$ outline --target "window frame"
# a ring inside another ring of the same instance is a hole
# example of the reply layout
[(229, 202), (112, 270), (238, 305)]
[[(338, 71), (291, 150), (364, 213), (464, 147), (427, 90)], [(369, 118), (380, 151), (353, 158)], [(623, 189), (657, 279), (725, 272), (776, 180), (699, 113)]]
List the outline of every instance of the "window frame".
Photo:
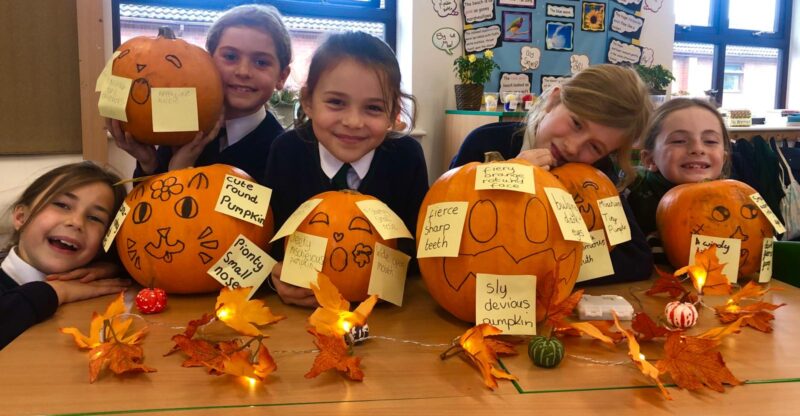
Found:
[(779, 73), (777, 77), (774, 108), (785, 108), (787, 95), (789, 53), (791, 34), (792, 0), (777, 0), (775, 15), (775, 32), (767, 32), (729, 28), (728, 13), (730, 4), (729, 0), (710, 0), (710, 26), (682, 25), (675, 23), (675, 42), (693, 42), (713, 45), (714, 49), (712, 68), (712, 84), (710, 88), (717, 91), (716, 100), (721, 103), (724, 95), (725, 59), (727, 45), (763, 47), (778, 49), (778, 67)]

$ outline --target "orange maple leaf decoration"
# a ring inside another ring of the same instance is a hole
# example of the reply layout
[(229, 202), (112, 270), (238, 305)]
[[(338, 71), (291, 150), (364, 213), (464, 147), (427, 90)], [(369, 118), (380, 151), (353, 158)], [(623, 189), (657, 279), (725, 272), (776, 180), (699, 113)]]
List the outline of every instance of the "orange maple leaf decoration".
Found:
[[(119, 338), (119, 342), (127, 344), (134, 344), (139, 343), (146, 333), (147, 329), (146, 326), (128, 336), (124, 336), (128, 331), (133, 321), (133, 317), (123, 318), (120, 316), (127, 312), (124, 302), (124, 290), (108, 305), (105, 312), (101, 314), (93, 312), (88, 333), (89, 335), (85, 335), (75, 327), (68, 327), (58, 328), (62, 334), (72, 335), (75, 342), (80, 349), (91, 349), (97, 347), (111, 337), (111, 331)], [(110, 326), (105, 325), (106, 321), (110, 322)]]
[(572, 293), (561, 301), (557, 301), (558, 293), (557, 284), (558, 268), (548, 273), (537, 285), (536, 308), (544, 312), (544, 320), (545, 326), (552, 328), (558, 327), (565, 317), (570, 315), (581, 298), (583, 293), (582, 289)]
[(705, 339), (720, 340), (728, 335), (739, 333), (741, 331), (741, 327), (746, 317), (742, 316), (731, 324), (726, 326), (720, 327), (716, 327), (712, 328), (697, 336), (699, 338)]
[(497, 379), (517, 380), (517, 377), (510, 374), (500, 368), (497, 355), (517, 355), (513, 343), (499, 340), (491, 337), (502, 334), (501, 330), (487, 323), (482, 323), (467, 330), (459, 339), (458, 344), (439, 355), (442, 360), (451, 356), (454, 349), (456, 353), (464, 352), (466, 356), (480, 371), (487, 387), (493, 390), (498, 387)]
[(341, 336), (348, 332), (350, 328), (364, 325), (378, 299), (377, 295), (372, 295), (361, 303), (354, 311), (350, 312), (350, 303), (343, 298), (339, 291), (326, 274), (318, 273), (317, 284), (311, 283), (311, 288), (320, 306), (312, 314), (309, 318), (309, 324), (313, 326), (317, 332), (326, 335), (336, 335)]
[(661, 325), (659, 325), (655, 322), (644, 312), (639, 312), (634, 315), (631, 326), (636, 333), (637, 341), (647, 341), (656, 338), (664, 337), (668, 335), (673, 331)]
[(241, 349), (233, 352), (222, 361), (223, 365), (223, 372), (230, 375), (247, 377), (263, 381), (266, 377), (277, 369), (277, 365), (266, 347), (258, 340), (259, 343), (255, 357), (251, 357), (251, 351), (246, 345)]
[(242, 288), (232, 289), (225, 287), (220, 290), (215, 307), (216, 315), (220, 320), (230, 327), (243, 335), (254, 336), (258, 336), (263, 335), (255, 325), (265, 325), (277, 322), (287, 317), (281, 316), (273, 315), (269, 307), (265, 306), (264, 302), (260, 300), (248, 300), (247, 298), (252, 288)]
[(725, 324), (734, 322), (739, 324), (734, 328), (728, 331), (733, 332), (740, 327), (749, 326), (760, 331), (768, 333), (773, 331), (771, 323), (775, 316), (770, 312), (786, 304), (784, 303), (778, 305), (758, 300), (754, 303), (743, 306), (739, 304), (746, 299), (759, 299), (772, 289), (762, 289), (756, 282), (751, 281), (731, 296), (731, 297), (725, 305), (720, 305), (715, 307), (719, 320)]
[(671, 396), (664, 386), (660, 379), (660, 374), (663, 372), (648, 362), (640, 351), (640, 347), (632, 331), (622, 328), (615, 312), (612, 309), (612, 314), (614, 318), (614, 324), (616, 328), (624, 334), (627, 339), (629, 351), (628, 354), (631, 359), (636, 366), (643, 374), (656, 382), (661, 392), (667, 399), (672, 400)]
[(707, 249), (703, 250), (698, 249), (695, 255), (695, 264), (683, 267), (675, 271), (674, 275), (677, 276), (688, 273), (698, 293), (710, 295), (726, 295), (731, 293), (731, 286), (728, 279), (722, 272), (724, 267), (727, 263), (720, 263), (716, 255), (716, 245), (711, 245)]
[(738, 291), (732, 294), (730, 298), (731, 303), (737, 304), (741, 301), (747, 298), (760, 298), (767, 293), (773, 289), (767, 288), (763, 289), (759, 284), (751, 280), (743, 287)]
[(103, 368), (107, 367), (116, 374), (121, 374), (131, 372), (153, 372), (158, 371), (154, 368), (143, 365), (143, 351), (140, 345), (128, 344), (114, 340), (102, 343), (92, 349), (89, 354), (90, 360), (90, 383), (96, 381), (100, 372)]
[(305, 374), (305, 378), (313, 378), (326, 371), (334, 369), (343, 373), (352, 380), (359, 381), (363, 380), (364, 374), (360, 367), (361, 358), (349, 354), (348, 347), (341, 335), (331, 335), (318, 333), (315, 328), (308, 328), (307, 331), (315, 337), (314, 343), (320, 349), (319, 353), (315, 358), (312, 368)]
[(571, 336), (579, 336), (583, 334), (599, 340), (607, 344), (613, 345), (625, 337), (619, 332), (610, 330), (614, 323), (611, 321), (593, 321), (571, 322), (562, 322), (554, 330), (554, 334), (561, 334)]
[(666, 356), (655, 364), (661, 372), (668, 372), (673, 380), (679, 387), (694, 391), (699, 390), (704, 386), (718, 392), (724, 392), (724, 384), (735, 386), (743, 384), (727, 368), (720, 352), (712, 350), (719, 345), (720, 341), (713, 339), (706, 339), (682, 335), (680, 332), (674, 332), (668, 335), (664, 348)]
[(683, 286), (680, 280), (673, 274), (663, 271), (658, 267), (654, 267), (658, 277), (654, 282), (652, 287), (645, 293), (649, 295), (654, 295), (662, 293), (668, 293), (669, 297), (675, 299), (682, 297), (688, 292)]

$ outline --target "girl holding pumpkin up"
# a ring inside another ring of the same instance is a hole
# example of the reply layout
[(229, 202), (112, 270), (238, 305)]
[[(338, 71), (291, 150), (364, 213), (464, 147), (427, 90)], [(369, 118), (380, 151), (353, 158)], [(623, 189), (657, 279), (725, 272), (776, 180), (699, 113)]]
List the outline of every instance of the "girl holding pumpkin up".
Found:
[[(415, 139), (393, 132), (399, 114), (404, 113), (412, 126), (414, 117), (403, 102), (414, 102), (414, 98), (402, 92), (400, 69), (394, 53), (384, 42), (363, 32), (332, 34), (317, 50), (312, 58), (306, 83), (301, 92), (302, 115), (294, 129), (277, 138), (271, 148), (265, 177), (267, 185), (273, 189), (271, 204), (275, 217), (276, 229), (280, 227), (299, 205), (319, 193), (345, 187), (373, 196), (387, 204), (405, 223), (409, 230), (414, 230), (419, 208), (428, 188), (427, 169), (421, 146)], [(310, 289), (295, 287), (280, 281), (281, 262), (273, 271), (271, 281), (283, 302), (309, 306), (317, 304)], [(412, 253), (413, 244), (400, 248)]]
[(268, 152), (273, 139), (285, 131), (275, 117), (266, 110), (267, 103), (274, 91), (282, 89), (289, 74), (292, 50), (290, 37), (279, 12), (273, 6), (252, 4), (239, 6), (229, 9), (216, 20), (207, 33), (206, 47), (221, 75), (224, 94), (224, 126), (221, 121), (207, 136), (200, 131), (193, 141), (180, 147), (160, 146), (157, 150), (154, 146), (141, 143), (128, 133), (123, 132), (119, 121), (106, 119), (107, 128), (115, 138), (117, 145), (137, 159), (135, 177), (193, 166), (203, 166), (220, 163), (238, 167), (261, 183)]
[(125, 196), (124, 187), (113, 185), (120, 180), (118, 176), (86, 161), (55, 168), (35, 180), (12, 206), (11, 217), (15, 231), (11, 238), (10, 246), (0, 267), (0, 350), (29, 327), (52, 316), (60, 304), (116, 293), (125, 289), (130, 284), (128, 279), (105, 279), (89, 281), (69, 280), (45, 280), (45, 274), (66, 272), (84, 266), (97, 257), (106, 231)]
[[(545, 91), (527, 115), (526, 123), (494, 123), (477, 128), (468, 135), (450, 164), (451, 169), (473, 161), (483, 162), (485, 152), (498, 151), (507, 159), (516, 157), (526, 159), (535, 165), (548, 169), (571, 161), (590, 164), (602, 171), (610, 178), (621, 176), (620, 188), (624, 188), (635, 176), (630, 154), (634, 143), (642, 136), (652, 112), (648, 89), (633, 69), (610, 64), (602, 64), (587, 68), (564, 82)], [(594, 283), (607, 283), (648, 279), (652, 272), (653, 260), (644, 235), (634, 220), (633, 214), (623, 198), (623, 205), (631, 230), (631, 240), (616, 246), (610, 254), (616, 274), (590, 281)], [(616, 175), (614, 161), (623, 173)]]

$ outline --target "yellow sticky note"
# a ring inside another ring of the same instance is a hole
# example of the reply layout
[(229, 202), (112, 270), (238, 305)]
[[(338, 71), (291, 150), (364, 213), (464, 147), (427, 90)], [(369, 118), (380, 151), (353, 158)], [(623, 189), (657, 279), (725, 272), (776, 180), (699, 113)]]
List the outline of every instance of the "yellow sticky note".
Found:
[(112, 74), (113, 62), (119, 55), (120, 53), (119, 51), (115, 51), (110, 59), (106, 63), (103, 69), (99, 75), (96, 81), (95, 92), (100, 92), (104, 89), (110, 75)]
[(534, 170), (532, 166), (513, 163), (490, 163), (479, 165), (476, 170), (475, 185), (475, 190), (492, 189), (509, 190), (531, 194), (535, 194)]
[(717, 246), (716, 254), (720, 264), (724, 264), (723, 271), (730, 283), (737, 283), (740, 256), (741, 240), (733, 238), (721, 238), (692, 234), (692, 242), (690, 246), (689, 265), (694, 264), (697, 250), (704, 250), (713, 245)]
[(544, 189), (551, 207), (557, 219), (560, 229), (565, 240), (576, 241), (591, 244), (591, 236), (577, 206), (572, 197), (567, 191), (557, 188), (545, 187)]
[(378, 200), (365, 200), (356, 202), (356, 204), (376, 229), (382, 238), (385, 240), (400, 238), (409, 238), (413, 239), (412, 235), (398, 215), (393, 211), (384, 203)]
[(777, 234), (781, 234), (786, 232), (786, 229), (771, 209), (767, 203), (760, 194), (757, 192), (749, 196), (751, 199), (767, 218), (774, 228)]
[(271, 197), (271, 189), (249, 180), (231, 175), (226, 175), (224, 182), (215, 206), (215, 211), (243, 220), (256, 225), (262, 226), (267, 215), (269, 204)]
[(322, 199), (310, 199), (300, 205), (288, 219), (284, 223), (270, 242), (271, 243), (295, 232), (295, 231), (301, 223), (317, 205), (322, 202)]
[(123, 201), (122, 205), (116, 214), (103, 239), (102, 244), (105, 252), (109, 252), (108, 251), (118, 232), (125, 220), (130, 211), (130, 209), (126, 202)]
[(126, 107), (129, 96), (132, 80), (127, 78), (111, 75), (109, 75), (103, 90), (101, 92), (98, 104), (98, 108), (101, 116), (127, 122)]
[(402, 306), (407, 269), (411, 257), (398, 250), (393, 249), (377, 242), (375, 248), (375, 252), (368, 289), (368, 295), (376, 294), (380, 298), (398, 306)]
[(199, 127), (197, 101), (195, 88), (151, 88), (151, 100), (153, 132), (171, 132), (198, 131)]
[(765, 283), (770, 281), (772, 276), (773, 252), (774, 242), (773, 238), (763, 238), (762, 255), (758, 283)]
[(502, 330), (503, 334), (524, 335), (536, 335), (536, 275), (498, 275), (477, 273), (476, 278), (476, 324), (488, 323)]
[(597, 202), (605, 230), (608, 236), (608, 243), (613, 246), (626, 242), (631, 240), (631, 230), (619, 196), (613, 196), (597, 200)]
[(459, 251), (468, 204), (467, 202), (443, 202), (428, 206), (418, 243), (417, 258), (438, 257), (457, 257)]
[(582, 261), (577, 280), (579, 282), (590, 280), (610, 275), (614, 273), (609, 251), (605, 239), (605, 234), (603, 230), (596, 230), (589, 233), (592, 239), (592, 243), (584, 244)]
[(253, 242), (240, 234), (234, 241), (223, 256), (207, 270), (208, 274), (225, 286), (235, 289), (246, 287), (252, 288), (248, 297), (249, 300), (271, 272), (276, 261)]
[(317, 282), (317, 275), (322, 269), (328, 239), (300, 232), (294, 232), (289, 238), (283, 263), (283, 267), (281, 273), (281, 281), (300, 287), (310, 288), (310, 282)]

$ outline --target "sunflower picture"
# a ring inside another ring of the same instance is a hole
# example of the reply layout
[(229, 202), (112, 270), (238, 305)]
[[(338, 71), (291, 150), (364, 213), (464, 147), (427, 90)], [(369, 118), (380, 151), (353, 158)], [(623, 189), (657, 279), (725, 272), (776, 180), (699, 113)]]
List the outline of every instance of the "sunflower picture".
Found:
[(605, 4), (601, 3), (588, 2), (584, 2), (582, 6), (582, 22), (581, 29), (584, 31), (601, 32), (605, 30)]

